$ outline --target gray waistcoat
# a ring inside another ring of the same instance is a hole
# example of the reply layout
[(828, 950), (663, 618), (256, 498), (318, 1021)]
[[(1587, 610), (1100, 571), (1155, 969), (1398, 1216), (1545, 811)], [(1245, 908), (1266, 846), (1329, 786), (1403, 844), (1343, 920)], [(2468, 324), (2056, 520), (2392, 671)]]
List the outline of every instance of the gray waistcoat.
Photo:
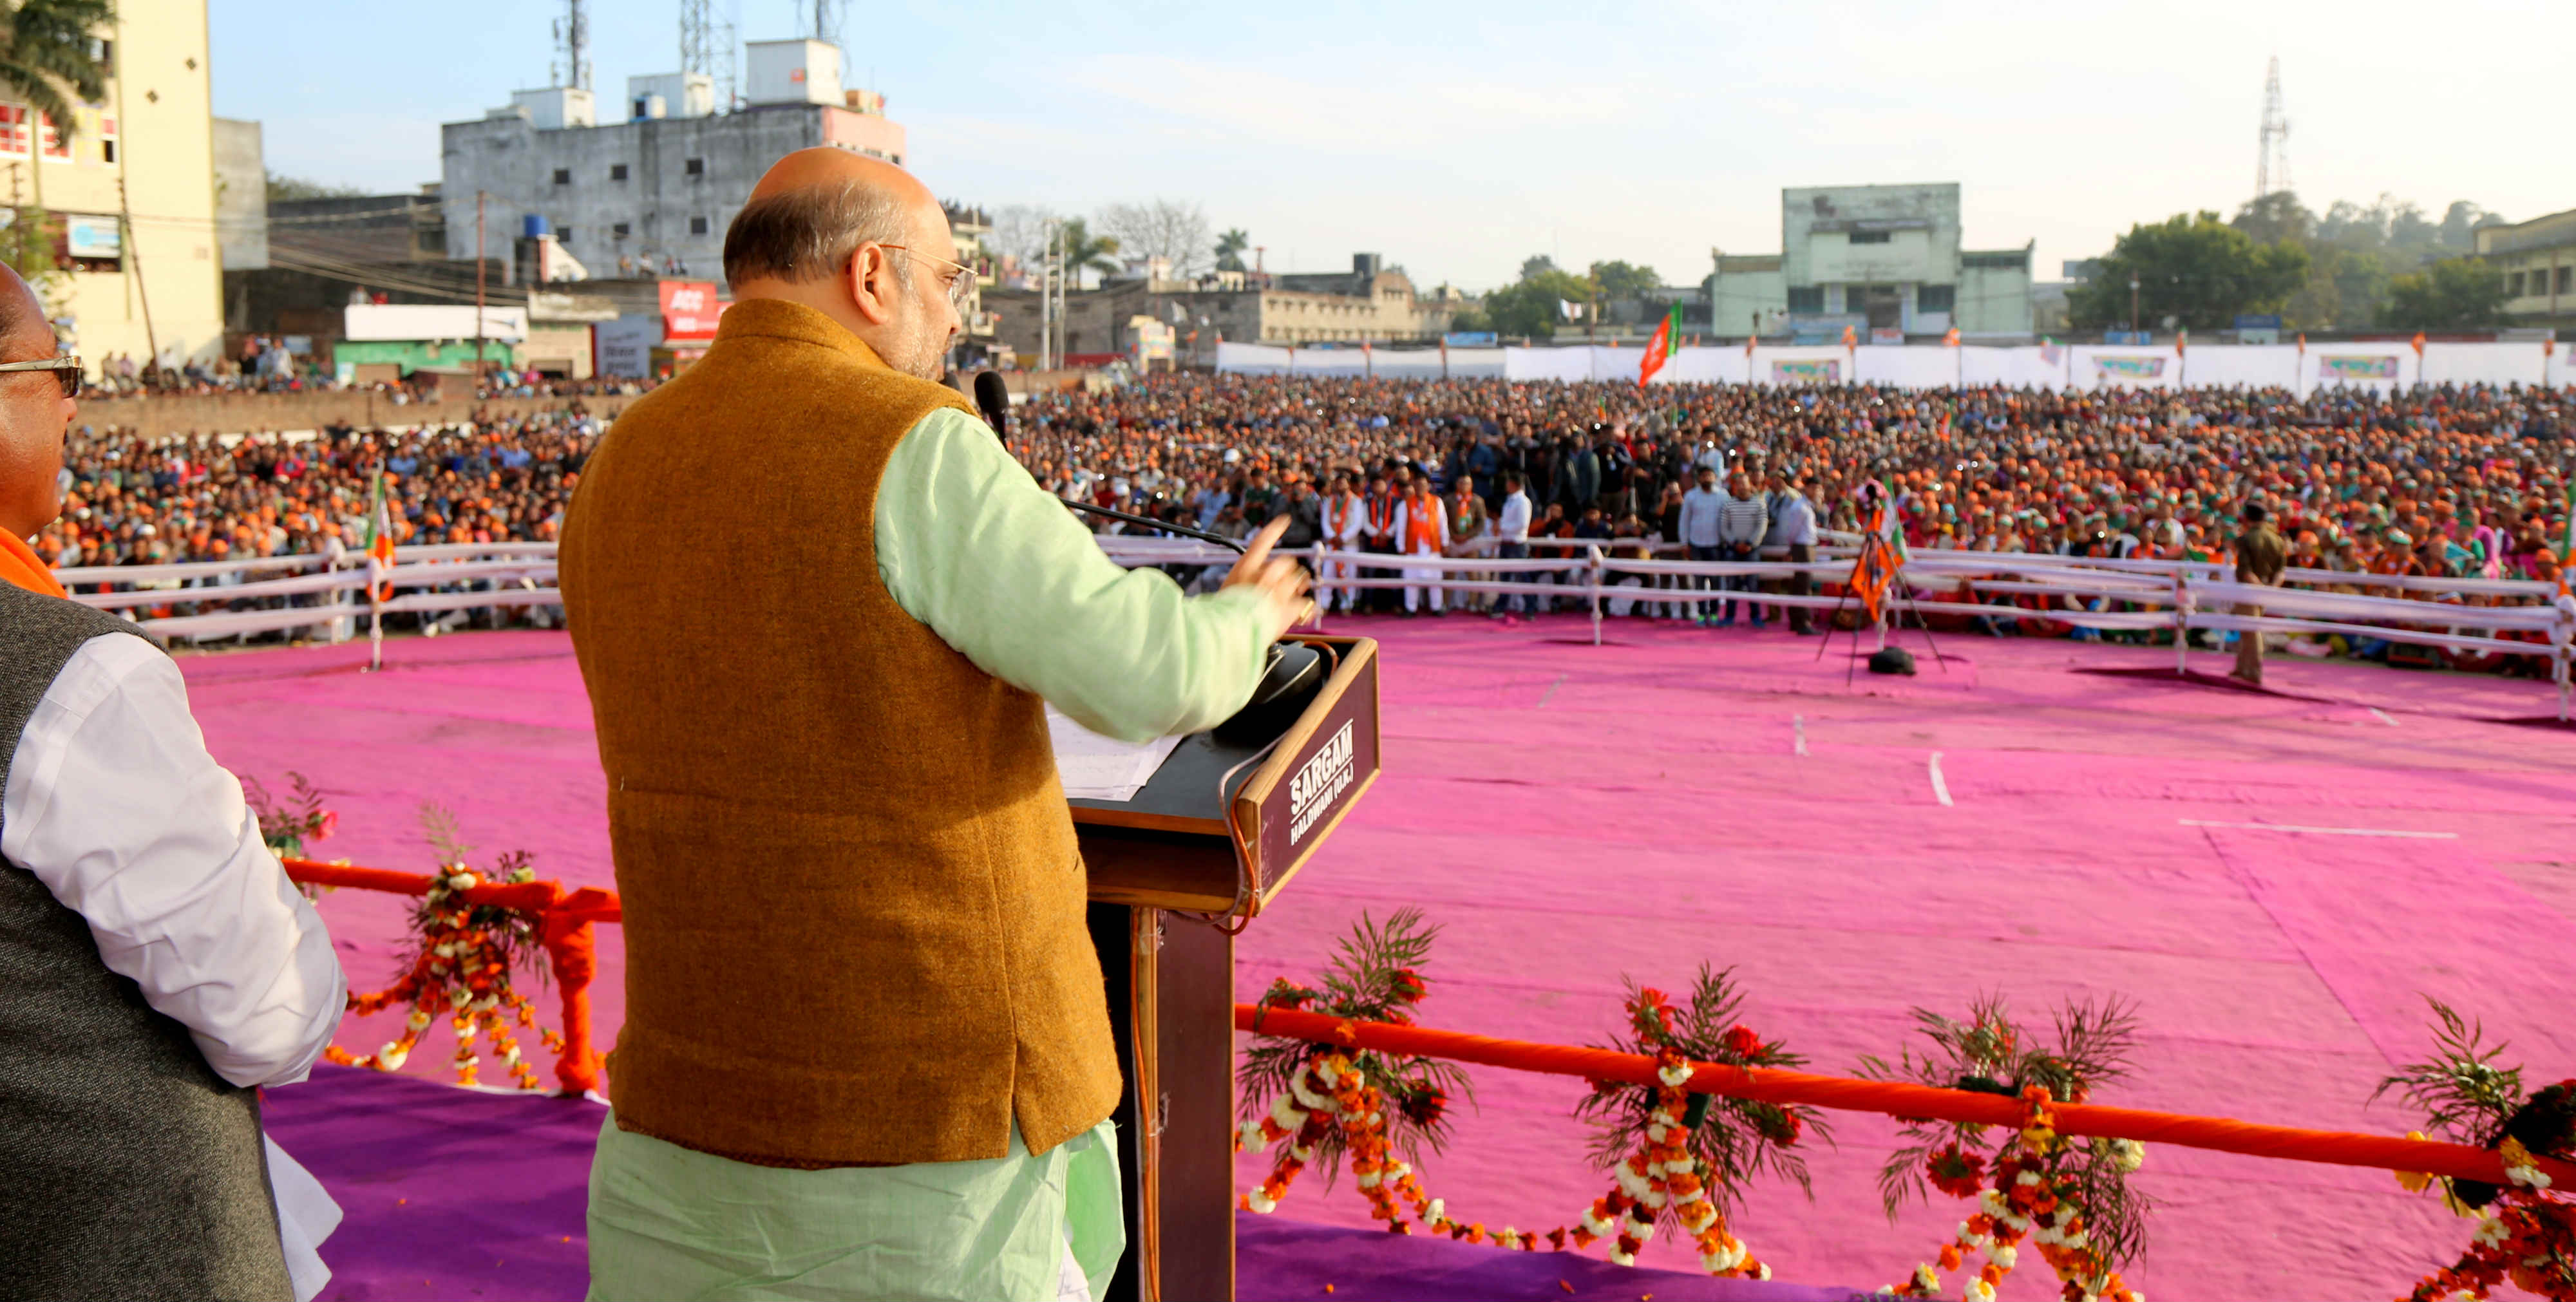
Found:
[[(292, 1299), (265, 1167), (256, 1094), (216, 1076), (182, 1025), (150, 1008), (135, 982), (106, 968), (84, 920), (17, 863), (0, 860), (0, 1299)], [(29, 716), (68, 659), (91, 637), (133, 629), (116, 617), (0, 582), (0, 791)]]

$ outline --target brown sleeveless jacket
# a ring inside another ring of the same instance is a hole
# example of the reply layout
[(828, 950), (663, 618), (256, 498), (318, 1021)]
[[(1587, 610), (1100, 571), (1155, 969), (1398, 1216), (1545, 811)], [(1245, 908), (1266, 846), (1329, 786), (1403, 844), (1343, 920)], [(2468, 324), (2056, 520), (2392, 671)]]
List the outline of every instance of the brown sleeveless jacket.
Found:
[(878, 578), (872, 512), (885, 462), (905, 431), (940, 405), (967, 407), (953, 390), (893, 371), (833, 320), (803, 305), (751, 299), (729, 309), (705, 358), (625, 411), (584, 468), (560, 546), (560, 586), (597, 729), (627, 948), (627, 1015), (609, 1068), (620, 1127), (744, 1162), (795, 1168), (1003, 1157), (1014, 1118), (1031, 1152), (1043, 1152), (1105, 1119), (1120, 1090), (1098, 959), (1085, 930), (1085, 878), (1038, 698), (984, 673), (902, 609)]

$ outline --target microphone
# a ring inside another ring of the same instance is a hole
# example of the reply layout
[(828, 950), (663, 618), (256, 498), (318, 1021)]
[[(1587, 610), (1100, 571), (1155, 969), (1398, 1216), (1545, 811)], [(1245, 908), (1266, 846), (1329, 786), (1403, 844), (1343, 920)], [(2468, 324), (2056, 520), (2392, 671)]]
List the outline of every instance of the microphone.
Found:
[(974, 400), (982, 415), (998, 436), (1007, 439), (1009, 420), (1009, 400), (1006, 382), (997, 371), (988, 370), (977, 373), (973, 386)]
[[(1211, 542), (1242, 554), (1247, 549), (1239, 542), (1220, 535), (1070, 499), (1061, 499), (1068, 508), (1093, 515), (1138, 525), (1159, 531)], [(975, 402), (983, 417), (999, 438), (1007, 440), (1009, 421), (1009, 400), (1006, 382), (997, 371), (987, 370), (976, 374), (973, 386)]]

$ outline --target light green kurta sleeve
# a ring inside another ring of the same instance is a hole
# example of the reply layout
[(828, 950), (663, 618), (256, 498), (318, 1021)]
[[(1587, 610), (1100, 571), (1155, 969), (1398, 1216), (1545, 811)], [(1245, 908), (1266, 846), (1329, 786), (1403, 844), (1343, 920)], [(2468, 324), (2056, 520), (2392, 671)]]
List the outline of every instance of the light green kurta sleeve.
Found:
[(1129, 741), (1197, 731), (1230, 717), (1248, 699), (1267, 651), (1253, 594), (1238, 591), (1191, 598), (1159, 570), (1123, 570), (1103, 554), (1089, 531), (1011, 457), (982, 420), (944, 407), (925, 417), (901, 438), (885, 466), (874, 509), (879, 575), (900, 606), (985, 671), (1040, 696), (1087, 729)]

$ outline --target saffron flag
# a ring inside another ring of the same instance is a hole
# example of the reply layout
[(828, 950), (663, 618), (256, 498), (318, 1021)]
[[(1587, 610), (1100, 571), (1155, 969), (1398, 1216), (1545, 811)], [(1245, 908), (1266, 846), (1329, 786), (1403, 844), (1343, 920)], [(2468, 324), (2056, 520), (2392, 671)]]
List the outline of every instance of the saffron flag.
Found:
[(2411, 339), (2410, 346), (2420, 360), (2424, 354), (2426, 342), (2426, 335), (2419, 330)]
[(1879, 620), (1885, 599), (1906, 559), (1902, 535), (1891, 527), (1889, 499), (1883, 485), (1875, 485), (1878, 489), (1864, 523), (1864, 540), (1847, 587), (1859, 599), (1873, 624)]
[(1944, 346), (1956, 348), (1961, 345), (1961, 332), (1955, 325), (1947, 330), (1943, 339)]
[(1857, 339), (1856, 327), (1847, 324), (1843, 331), (1841, 344), (1848, 349), (1856, 347)]
[(1680, 309), (1680, 305), (1675, 303), (1647, 343), (1641, 365), (1638, 383), (1642, 389), (1666, 363), (1674, 350)]
[(380, 602), (390, 599), (393, 591), (389, 575), (395, 563), (395, 548), (385, 487), (386, 474), (379, 472), (373, 477), (365, 551), (370, 563), (370, 596), (372, 601)]

